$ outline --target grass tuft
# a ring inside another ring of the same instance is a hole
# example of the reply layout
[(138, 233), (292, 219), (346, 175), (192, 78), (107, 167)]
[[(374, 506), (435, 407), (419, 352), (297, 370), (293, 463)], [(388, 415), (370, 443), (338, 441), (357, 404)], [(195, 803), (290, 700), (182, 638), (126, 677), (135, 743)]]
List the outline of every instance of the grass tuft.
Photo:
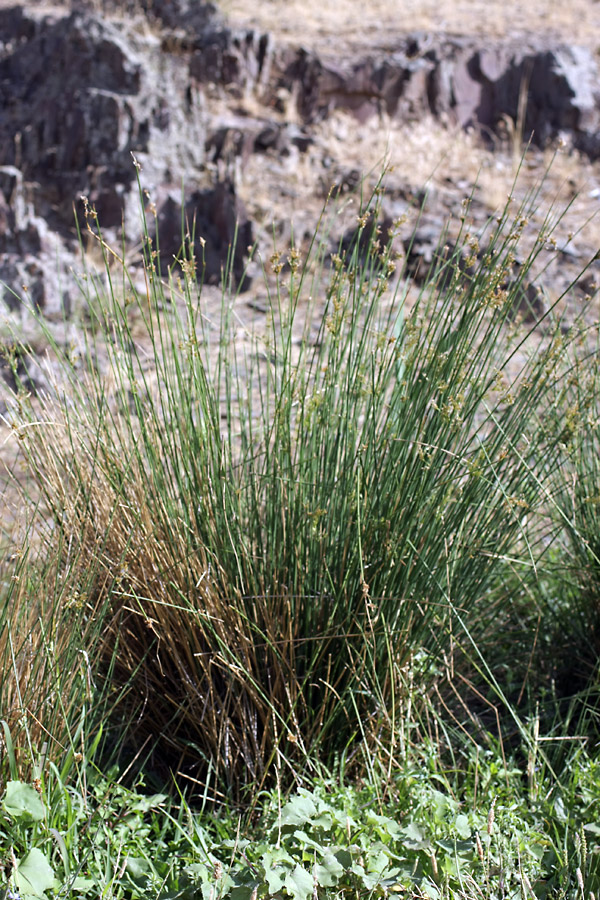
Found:
[[(347, 771), (367, 775), (377, 762), (389, 768), (416, 735), (401, 728), (410, 720), (416, 681), (425, 696), (440, 683), (440, 668), (453, 672), (456, 647), (479, 648), (489, 641), (499, 611), (492, 599), (510, 564), (536, 571), (539, 535), (530, 525), (541, 520), (561, 460), (562, 438), (547, 426), (572, 366), (569, 350), (576, 338), (550, 309), (539, 322), (518, 321), (524, 281), (546, 251), (556, 220), (550, 218), (515, 281), (511, 276), (515, 253), (538, 198), (534, 193), (514, 216), (507, 209), (481, 236), (469, 233), (466, 214), (454, 249), (442, 248), (416, 302), (409, 308), (393, 240), (380, 244), (379, 186), (361, 204), (354, 240), (330, 255), (325, 224), (304, 260), (296, 247), (274, 252), (264, 271), (270, 297), (263, 327), (250, 329), (246, 309), (225, 272), (220, 320), (210, 321), (203, 308), (202, 260), (195, 258), (193, 228), (170, 272), (161, 273), (151, 223), (147, 223), (143, 254), (145, 292), (115, 251), (107, 247), (90, 209), (87, 226), (104, 254), (105, 272), (83, 271), (89, 321), (84, 345), (66, 349), (53, 340), (47, 389), (34, 397), (21, 389), (9, 415), (41, 497), (40, 541), (50, 552), (46, 610), (21, 604), (44, 623), (56, 613), (62, 657), (75, 660), (86, 646), (85, 663), (71, 668), (73, 691), (78, 678), (95, 687), (95, 705), (113, 718), (107, 739), (116, 753), (152, 754), (152, 764), (220, 798), (273, 783), (297, 784), (316, 767), (343, 759)], [(35, 646), (44, 651), (56, 640), (47, 630)], [(491, 672), (476, 661), (480, 650), (470, 658), (489, 685)], [(36, 675), (48, 683), (41, 662)]]

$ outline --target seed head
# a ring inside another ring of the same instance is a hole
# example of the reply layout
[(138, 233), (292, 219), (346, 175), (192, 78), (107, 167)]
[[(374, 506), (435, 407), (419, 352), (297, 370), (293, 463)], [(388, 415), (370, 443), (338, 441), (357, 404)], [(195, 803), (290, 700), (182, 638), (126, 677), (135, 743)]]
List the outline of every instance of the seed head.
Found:
[(488, 815), (487, 826), (487, 832), (490, 837), (493, 832), (494, 821), (495, 817), (495, 810), (496, 798), (494, 798)]
[(479, 833), (476, 833), (476, 847), (478, 856), (482, 864), (484, 861), (484, 852)]

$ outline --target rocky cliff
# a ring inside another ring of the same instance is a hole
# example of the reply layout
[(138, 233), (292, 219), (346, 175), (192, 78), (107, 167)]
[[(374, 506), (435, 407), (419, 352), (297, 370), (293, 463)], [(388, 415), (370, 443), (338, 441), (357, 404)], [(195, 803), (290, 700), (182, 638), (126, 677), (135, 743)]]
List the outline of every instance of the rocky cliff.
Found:
[(377, 126), (382, 119), (407, 121), (429, 116), (477, 130), (489, 141), (509, 120), (522, 138), (543, 146), (559, 138), (593, 161), (600, 155), (600, 73), (590, 49), (567, 45), (548, 46), (540, 39), (490, 41), (483, 46), (473, 38), (439, 38), (425, 34), (389, 36), (387, 46), (367, 47), (353, 58), (321, 56), (300, 44), (280, 46), (267, 34), (231, 30), (214, 5), (184, 0), (144, 0), (128, 5), (114, 1), (99, 8), (78, 2), (69, 8), (6, 6), (0, 9), (0, 295), (11, 310), (27, 300), (50, 316), (70, 316), (76, 292), (68, 271), (77, 251), (77, 220), (82, 227), (83, 198), (96, 211), (107, 237), (118, 241), (123, 228), (129, 245), (139, 245), (143, 235), (139, 197), (156, 215), (161, 264), (166, 271), (180, 251), (182, 222), (195, 223), (195, 234), (205, 240), (206, 280), (216, 282), (237, 228), (234, 276), (241, 277), (246, 249), (258, 232), (239, 196), (238, 181), (249, 159), (257, 155), (302, 156), (312, 144), (314, 129), (335, 111), (346, 111), (361, 125)]

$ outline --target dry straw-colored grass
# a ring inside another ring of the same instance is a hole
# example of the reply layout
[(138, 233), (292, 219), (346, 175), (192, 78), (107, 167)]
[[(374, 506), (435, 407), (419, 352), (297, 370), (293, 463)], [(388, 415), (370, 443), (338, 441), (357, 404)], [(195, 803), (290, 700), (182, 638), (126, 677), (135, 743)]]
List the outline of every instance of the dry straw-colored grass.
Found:
[[(2, 701), (0, 717), (11, 736), (17, 765), (22, 777), (30, 777), (37, 755), (46, 751), (51, 759), (60, 758), (68, 749), (77, 724), (93, 704), (94, 624), (97, 612), (86, 589), (89, 561), (72, 558), (58, 542), (37, 556), (32, 541), (24, 543), (21, 557), (17, 554), (4, 559), (1, 572), (4, 592), (0, 604), (0, 671), (2, 675)], [(0, 734), (0, 751), (5, 748)]]
[(423, 30), (428, 32), (501, 37), (524, 33), (544, 34), (566, 42), (597, 45), (600, 32), (600, 5), (592, 0), (572, 0), (568, 4), (555, 0), (535, 0), (507, 3), (500, 0), (374, 0), (366, 4), (357, 0), (269, 0), (252, 4), (239, 0), (222, 0), (221, 7), (229, 17), (232, 23), (271, 31), (277, 36), (307, 46), (322, 46), (338, 52), (345, 42), (350, 47), (372, 43), (380, 43), (386, 46), (393, 45), (394, 35)]

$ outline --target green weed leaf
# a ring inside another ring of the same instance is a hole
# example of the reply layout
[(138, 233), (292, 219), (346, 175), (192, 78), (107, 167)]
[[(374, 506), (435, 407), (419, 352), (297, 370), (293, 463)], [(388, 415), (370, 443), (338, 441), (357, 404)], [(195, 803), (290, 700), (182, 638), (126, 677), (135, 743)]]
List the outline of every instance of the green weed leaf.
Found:
[(434, 809), (434, 819), (440, 824), (444, 823), (447, 812), (454, 812), (458, 804), (450, 797), (435, 789), (432, 793), (432, 797)]
[(414, 822), (411, 822), (401, 830), (404, 845), (408, 848), (417, 850), (426, 846), (428, 842), (424, 838), (422, 831)]
[(283, 885), (295, 900), (307, 900), (307, 898), (312, 897), (314, 882), (313, 877), (309, 872), (299, 865), (296, 865), (293, 871), (287, 874)]
[(348, 870), (351, 868), (353, 860), (352, 859), (352, 855), (350, 851), (344, 848), (340, 848), (335, 850), (335, 857), (340, 865), (344, 870)]
[(381, 843), (378, 842), (370, 851), (368, 857), (368, 862), (367, 866), (369, 871), (381, 875), (389, 866), (390, 861), (389, 854)]
[(241, 884), (233, 887), (229, 895), (230, 900), (250, 900), (255, 890), (257, 894), (261, 886), (261, 882), (254, 881), (248, 884)]
[(7, 785), (6, 794), (3, 802), (4, 808), (10, 816), (17, 819), (25, 817), (37, 821), (41, 821), (45, 815), (45, 808), (38, 794), (33, 787), (19, 781), (9, 781)]
[(421, 883), (420, 888), (422, 893), (433, 900), (439, 900), (440, 896), (440, 892), (438, 888), (431, 881), (426, 880)]
[(457, 854), (471, 856), (474, 851), (473, 842), (470, 840), (465, 840), (461, 841), (449, 839), (441, 839), (436, 841), (436, 845), (452, 855)]
[(270, 893), (274, 894), (282, 890), (284, 886), (286, 877), (294, 865), (294, 859), (283, 849), (274, 849), (273, 851), (267, 850), (262, 857), (262, 861), (264, 869), (264, 876), (269, 888)]
[(87, 893), (97, 887), (97, 883), (94, 879), (82, 877), (76, 877), (70, 885), (71, 890), (83, 893)]
[(376, 889), (381, 882), (381, 877), (379, 873), (370, 873), (364, 872), (361, 867), (357, 866), (355, 873), (360, 880), (365, 890), (371, 892)]
[(147, 812), (154, 808), (162, 806), (167, 799), (167, 795), (159, 793), (147, 797), (143, 796), (138, 796), (130, 808), (132, 812)]
[(375, 813), (371, 811), (367, 813), (366, 820), (368, 824), (375, 825), (381, 836), (389, 835), (391, 837), (397, 838), (401, 836), (402, 830), (398, 823), (389, 817)]
[(265, 868), (265, 879), (268, 885), (270, 894), (275, 894), (283, 889), (288, 871), (287, 869), (281, 866), (277, 866), (270, 868)]
[(317, 807), (312, 797), (308, 794), (296, 794), (283, 808), (281, 814), (281, 822), (282, 826), (292, 825), (297, 826), (302, 825), (311, 820), (317, 813)]
[(319, 887), (331, 887), (336, 885), (344, 873), (344, 868), (333, 853), (326, 853), (321, 862), (314, 865), (313, 870), (313, 874)]
[(129, 857), (126, 864), (126, 868), (129, 874), (135, 879), (139, 879), (148, 874), (151, 868), (149, 862), (142, 857)]
[(304, 848), (310, 848), (321, 853), (323, 848), (321, 843), (312, 839), (304, 830), (298, 830), (293, 832), (293, 839), (298, 842), (298, 845)]
[(18, 861), (14, 876), (17, 889), (21, 898), (39, 898), (39, 900), (45, 900), (45, 891), (53, 887), (55, 882), (53, 870), (46, 856), (37, 848), (33, 848), (22, 860)]
[(471, 835), (471, 830), (468, 818), (466, 815), (462, 814), (457, 816), (455, 824), (457, 832), (464, 839), (468, 839)]

